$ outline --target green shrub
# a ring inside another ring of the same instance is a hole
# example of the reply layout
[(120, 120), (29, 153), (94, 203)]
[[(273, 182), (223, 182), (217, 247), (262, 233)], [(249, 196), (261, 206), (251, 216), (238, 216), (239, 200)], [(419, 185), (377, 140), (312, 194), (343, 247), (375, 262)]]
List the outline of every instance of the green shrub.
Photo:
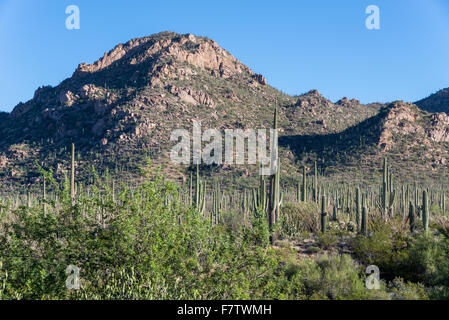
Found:
[(407, 234), (401, 231), (397, 232), (390, 224), (383, 222), (380, 218), (371, 221), (370, 228), (371, 232), (366, 236), (358, 235), (352, 242), (353, 251), (357, 259), (364, 265), (375, 265), (379, 267), (382, 277), (389, 280), (399, 276), (403, 276), (408, 279), (413, 268), (408, 262), (408, 248), (410, 239), (408, 238)]
[(414, 241), (409, 251), (410, 261), (409, 263), (415, 267), (418, 280), (423, 282), (431, 286), (442, 286), (449, 287), (449, 240), (447, 237), (440, 235), (424, 234), (417, 237)]
[(367, 290), (365, 283), (364, 278), (361, 274), (360, 268), (354, 260), (348, 255), (335, 255), (331, 256), (323, 255), (315, 259), (305, 259), (300, 261), (298, 269), (299, 276), (296, 280), (302, 283), (304, 288), (304, 295), (309, 299), (386, 299), (387, 297), (382, 287), (380, 290)]
[(428, 294), (423, 284), (417, 283), (405, 282), (402, 278), (397, 278), (393, 279), (388, 285), (388, 289), (391, 293), (391, 300), (428, 300)]
[(335, 232), (327, 232), (323, 233), (321, 232), (319, 233), (318, 233), (316, 238), (318, 243), (320, 247), (327, 250), (333, 248), (337, 247), (338, 243), (338, 238)]
[(320, 231), (320, 210), (317, 204), (311, 203), (297, 202), (299, 203), (287, 203), (282, 209), (281, 233), (286, 236), (291, 237), (295, 237), (297, 238), (301, 236), (311, 232), (315, 233)]
[[(73, 208), (65, 188), (61, 194), (61, 206), (48, 207), (48, 213), (44, 214), (42, 207), (21, 207), (10, 212), (11, 222), (4, 224), (4, 231), (0, 236), (0, 246), (2, 267), (0, 271), (1, 298), (46, 299), (87, 298), (92, 299), (172, 299), (257, 298), (266, 297), (265, 286), (273, 281), (272, 276), (280, 261), (273, 250), (263, 247), (267, 242), (267, 229), (263, 223), (256, 223), (255, 229), (243, 227), (236, 231), (221, 225), (212, 227), (195, 209), (183, 207), (178, 201), (165, 201), (167, 197), (176, 199), (176, 187), (158, 177), (132, 191), (124, 187), (115, 201), (105, 186), (94, 187), (90, 195), (81, 195)], [(67, 291), (65, 285), (66, 277), (65, 270), (69, 263), (80, 268), (81, 291)], [(101, 212), (106, 219), (98, 218)]]

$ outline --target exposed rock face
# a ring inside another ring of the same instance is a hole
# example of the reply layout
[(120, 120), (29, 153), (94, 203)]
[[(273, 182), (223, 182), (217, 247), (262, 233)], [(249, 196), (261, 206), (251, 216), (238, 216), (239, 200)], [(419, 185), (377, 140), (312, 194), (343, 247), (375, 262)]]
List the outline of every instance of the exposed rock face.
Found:
[(394, 134), (407, 135), (413, 134), (414, 135), (424, 135), (424, 129), (415, 122), (419, 116), (417, 112), (413, 109), (413, 105), (408, 103), (400, 102), (394, 102), (390, 107), (384, 121), (383, 128), (382, 132), (379, 138), (378, 146), (384, 150), (389, 150), (395, 143), (393, 138)]
[(255, 74), (255, 77), (259, 84), (264, 85), (266, 85), (267, 84), (266, 79), (262, 74)]
[(421, 112), (415, 104), (398, 101), (387, 106), (386, 112), (383, 117), (381, 129), (378, 142), (378, 146), (381, 150), (399, 153), (404, 157), (414, 152), (414, 147), (420, 150), (420, 157), (425, 160), (440, 165), (447, 163), (448, 153), (440, 144), (442, 142), (449, 142), (449, 117), (444, 113), (429, 114)]
[(442, 112), (443, 113), (437, 113), (432, 115), (431, 118), (431, 123), (432, 125), (428, 131), (428, 134), (430, 138), (434, 141), (441, 142), (449, 142), (449, 116), (446, 114)]
[(314, 106), (323, 105), (327, 107), (331, 107), (333, 106), (332, 102), (321, 96), (321, 94), (316, 90), (311, 90), (305, 94), (301, 95), (298, 99), (296, 105), (303, 108), (312, 108), (310, 111), (314, 112), (313, 111)]
[(335, 104), (338, 105), (345, 107), (350, 107), (359, 106), (361, 104), (359, 100), (355, 99), (353, 99), (349, 100), (347, 97), (343, 97), (343, 98), (336, 102)]
[[(103, 57), (98, 60), (92, 64), (81, 63), (75, 72), (75, 75), (82, 73), (90, 73), (95, 72), (108, 67), (113, 63), (124, 57), (129, 51), (149, 41), (152, 37), (145, 37), (143, 38), (133, 39), (124, 44), (120, 44), (118, 45), (108, 53), (105, 52)], [(132, 60), (134, 63), (136, 61)]]
[(215, 103), (210, 96), (202, 91), (196, 91), (191, 88), (179, 88), (174, 86), (170, 86), (169, 88), (169, 92), (173, 94), (178, 96), (183, 102), (190, 104), (195, 104), (193, 105), (202, 104), (211, 107), (215, 107)]
[(70, 106), (68, 107), (72, 106), (75, 101), (75, 95), (70, 91), (66, 91), (68, 92), (61, 92), (60, 97), (60, 103), (63, 105)]
[[(180, 35), (166, 32), (159, 34), (159, 37), (151, 36), (131, 40), (124, 44), (118, 45), (93, 64), (88, 64), (84, 63), (80, 64), (74, 74), (74, 76), (97, 72), (106, 69), (114, 64), (127, 65), (137, 65), (146, 61), (150, 58), (157, 56), (161, 59), (173, 58), (180, 62), (185, 62), (198, 68), (211, 70), (214, 74), (224, 78), (228, 78), (245, 71), (249, 73), (254, 74), (250, 69), (242, 64), (214, 41), (189, 34), (185, 35)], [(165, 74), (169, 71), (165, 69), (160, 71)], [(168, 34), (170, 37), (163, 36)]]

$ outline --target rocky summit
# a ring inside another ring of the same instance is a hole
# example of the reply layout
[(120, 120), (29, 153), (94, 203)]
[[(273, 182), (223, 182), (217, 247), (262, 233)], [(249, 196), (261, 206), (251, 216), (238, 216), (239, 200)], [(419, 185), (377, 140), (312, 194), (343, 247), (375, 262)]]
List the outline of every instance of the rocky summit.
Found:
[[(66, 170), (70, 144), (75, 143), (77, 150), (77, 168), (95, 167), (99, 170), (109, 169), (123, 175), (139, 175), (139, 169), (149, 156), (154, 163), (163, 164), (168, 176), (179, 177), (185, 173), (185, 168), (167, 164), (168, 151), (173, 145), (169, 134), (176, 128), (191, 128), (193, 120), (201, 121), (203, 128), (215, 128), (221, 130), (228, 128), (270, 128), (275, 108), (279, 108), (279, 122), (284, 168), (293, 175), (297, 174), (299, 162), (310, 162), (321, 157), (329, 172), (352, 170), (356, 159), (364, 158), (366, 165), (378, 166), (379, 159), (386, 154), (399, 160), (395, 163), (398, 168), (405, 163), (415, 162), (419, 164), (421, 159), (431, 159), (434, 172), (444, 171), (448, 159), (449, 119), (445, 113), (432, 114), (426, 111), (445, 111), (447, 91), (417, 102), (418, 106), (404, 102), (362, 104), (357, 100), (344, 97), (334, 103), (324, 97), (315, 89), (299, 96), (290, 96), (272, 87), (264, 76), (253, 71), (212, 40), (205, 37), (169, 32), (163, 32), (146, 37), (133, 39), (112, 49), (92, 64), (81, 63), (71, 77), (54, 87), (44, 86), (37, 89), (32, 100), (17, 105), (11, 113), (0, 113), (0, 180), (11, 185), (16, 183), (33, 185), (39, 178), (36, 162), (44, 164), (62, 178)], [(238, 175), (248, 171), (246, 167), (230, 170)]]

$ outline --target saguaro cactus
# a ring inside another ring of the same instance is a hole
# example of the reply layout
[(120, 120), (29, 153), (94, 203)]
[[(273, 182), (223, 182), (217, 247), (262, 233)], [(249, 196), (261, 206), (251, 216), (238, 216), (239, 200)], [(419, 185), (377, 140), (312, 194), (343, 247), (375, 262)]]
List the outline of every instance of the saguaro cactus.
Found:
[(317, 165), (317, 161), (315, 161), (314, 164), (314, 199), (317, 204), (319, 200), (318, 191), (319, 193), (318, 180), (318, 174)]
[(366, 235), (366, 226), (367, 214), (368, 210), (366, 206), (364, 206), (362, 207), (361, 222), (361, 233), (362, 235)]
[[(268, 220), (270, 229), (271, 229), (275, 222), (276, 208), (276, 195), (278, 190), (277, 189), (277, 177), (276, 177), (278, 170), (278, 158), (277, 156), (275, 160), (274, 158), (274, 163), (271, 163), (271, 166), (274, 166), (276, 170), (275, 174), (270, 176), (270, 181), (269, 179), (270, 184), (269, 189), (269, 201)], [(273, 125), (273, 129), (277, 130), (277, 108), (275, 108), (274, 115)], [(274, 152), (273, 149), (272, 152)]]
[(261, 174), (260, 179), (259, 186), (258, 190), (254, 189), (253, 190), (253, 206), (255, 211), (260, 210), (264, 211), (262, 212), (267, 212), (268, 204), (269, 201), (267, 195), (266, 187), (266, 183), (264, 178)]
[(429, 207), (427, 191), (425, 189), (423, 192), (423, 200), (422, 213), (422, 217), (423, 227), (426, 232), (428, 230), (429, 222)]
[(71, 202), (73, 206), (75, 203), (75, 147), (74, 143), (72, 143), (71, 154), (71, 171), (70, 190)]
[(417, 182), (415, 180), (415, 206), (416, 214), (419, 218), (420, 217), (419, 202), (419, 195)]
[(392, 216), (393, 212), (393, 208), (395, 197), (395, 191), (393, 190), (392, 175), (389, 171), (390, 171), (387, 164), (387, 160), (388, 159), (384, 158), (383, 168), (383, 172), (382, 195), (382, 210), (383, 208), (382, 214), (385, 221), (389, 215)]
[(326, 217), (327, 213), (325, 211), (326, 201), (326, 197), (323, 195), (321, 199), (321, 232), (323, 232), (324, 233), (326, 229)]
[[(269, 200), (269, 208), (268, 217), (270, 228), (275, 224), (280, 215), (280, 207), (282, 203), (282, 194), (280, 190), (280, 164), (279, 157), (276, 157), (274, 165), (276, 170), (274, 174), (270, 177)], [(276, 108), (274, 112), (273, 129), (276, 130), (278, 129), (278, 109)]]
[(361, 215), (362, 207), (361, 199), (360, 188), (357, 187), (356, 192), (356, 197), (355, 202), (356, 200), (356, 220), (357, 228), (360, 228), (360, 219)]
[(337, 221), (338, 220), (337, 217), (337, 206), (333, 206), (333, 214), (332, 219), (333, 221)]
[(198, 205), (200, 201), (200, 179), (199, 168), (199, 164), (197, 164), (196, 167), (196, 180), (195, 197), (195, 205), (198, 209)]
[(192, 206), (193, 202), (193, 174), (191, 170), (190, 174), (189, 187), (189, 205)]
[(442, 197), (441, 201), (442, 203), (441, 207), (442, 205), (442, 214), (445, 215), (446, 207), (445, 198), (445, 194), (443, 190), (441, 197)]
[(410, 227), (410, 231), (412, 234), (414, 230), (415, 216), (415, 207), (411, 200), (409, 204), (409, 214), (408, 218)]
[(46, 200), (47, 200), (46, 183), (46, 178), (44, 175), (43, 180), (43, 205), (44, 215), (48, 214), (47, 213), (47, 205)]
[(303, 166), (303, 177), (302, 188), (301, 197), (301, 201), (306, 202), (307, 200), (307, 183), (306, 168), (307, 167)]
[(196, 180), (195, 201), (195, 208), (202, 214), (204, 213), (206, 202), (206, 182), (201, 181), (200, 176), (199, 170), (199, 166), (197, 163), (196, 168)]
[[(219, 181), (216, 181), (215, 186), (215, 188), (213, 192), (213, 205), (211, 213), (211, 222), (215, 222), (217, 225), (220, 216), (221, 210), (221, 202), (222, 196), (221, 192), (220, 183)], [(246, 197), (243, 197), (243, 211), (245, 215), (246, 207)], [(244, 194), (245, 196), (246, 194), (246, 189)]]
[(300, 181), (297, 182), (296, 191), (296, 196), (297, 202), (300, 202), (301, 200), (301, 186)]
[[(206, 182), (201, 181), (200, 188), (200, 200), (198, 208), (199, 212), (203, 215), (205, 210), (206, 204), (206, 192), (207, 188), (206, 186)], [(217, 224), (220, 220), (220, 216), (218, 216), (217, 220)]]
[(277, 172), (275, 175), (275, 188), (273, 196), (274, 197), (275, 211), (274, 222), (276, 223), (280, 216), (280, 208), (282, 204), (283, 199), (283, 195), (281, 191), (280, 190), (280, 164), (278, 159)]
[(402, 185), (401, 199), (401, 203), (402, 217), (405, 217), (406, 213), (406, 192), (405, 185)]

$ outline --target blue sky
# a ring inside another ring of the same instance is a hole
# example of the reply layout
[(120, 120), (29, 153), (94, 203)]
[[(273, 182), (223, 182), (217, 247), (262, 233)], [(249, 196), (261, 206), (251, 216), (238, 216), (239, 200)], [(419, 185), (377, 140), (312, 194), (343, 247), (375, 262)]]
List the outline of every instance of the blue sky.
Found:
[[(260, 0), (216, 1), (158, 1), (42, 0), (38, 1), (12, 0), (0, 0), (0, 111), (10, 111), (18, 102), (29, 100), (38, 87), (44, 85), (56, 85), (71, 75), (80, 62), (92, 63), (117, 44), (133, 38), (168, 30), (183, 33), (191, 33), (210, 37), (256, 72), (265, 75), (269, 84), (289, 94), (300, 94), (316, 88), (326, 97), (334, 101), (344, 96), (365, 102), (402, 100), (415, 101), (449, 85), (449, 0), (326, 0), (264, 1)], [(66, 17), (65, 8), (73, 3), (80, 8), (81, 30), (67, 30), (65, 26)], [(365, 26), (365, 8), (372, 4), (380, 7), (380, 30), (368, 30)]]

